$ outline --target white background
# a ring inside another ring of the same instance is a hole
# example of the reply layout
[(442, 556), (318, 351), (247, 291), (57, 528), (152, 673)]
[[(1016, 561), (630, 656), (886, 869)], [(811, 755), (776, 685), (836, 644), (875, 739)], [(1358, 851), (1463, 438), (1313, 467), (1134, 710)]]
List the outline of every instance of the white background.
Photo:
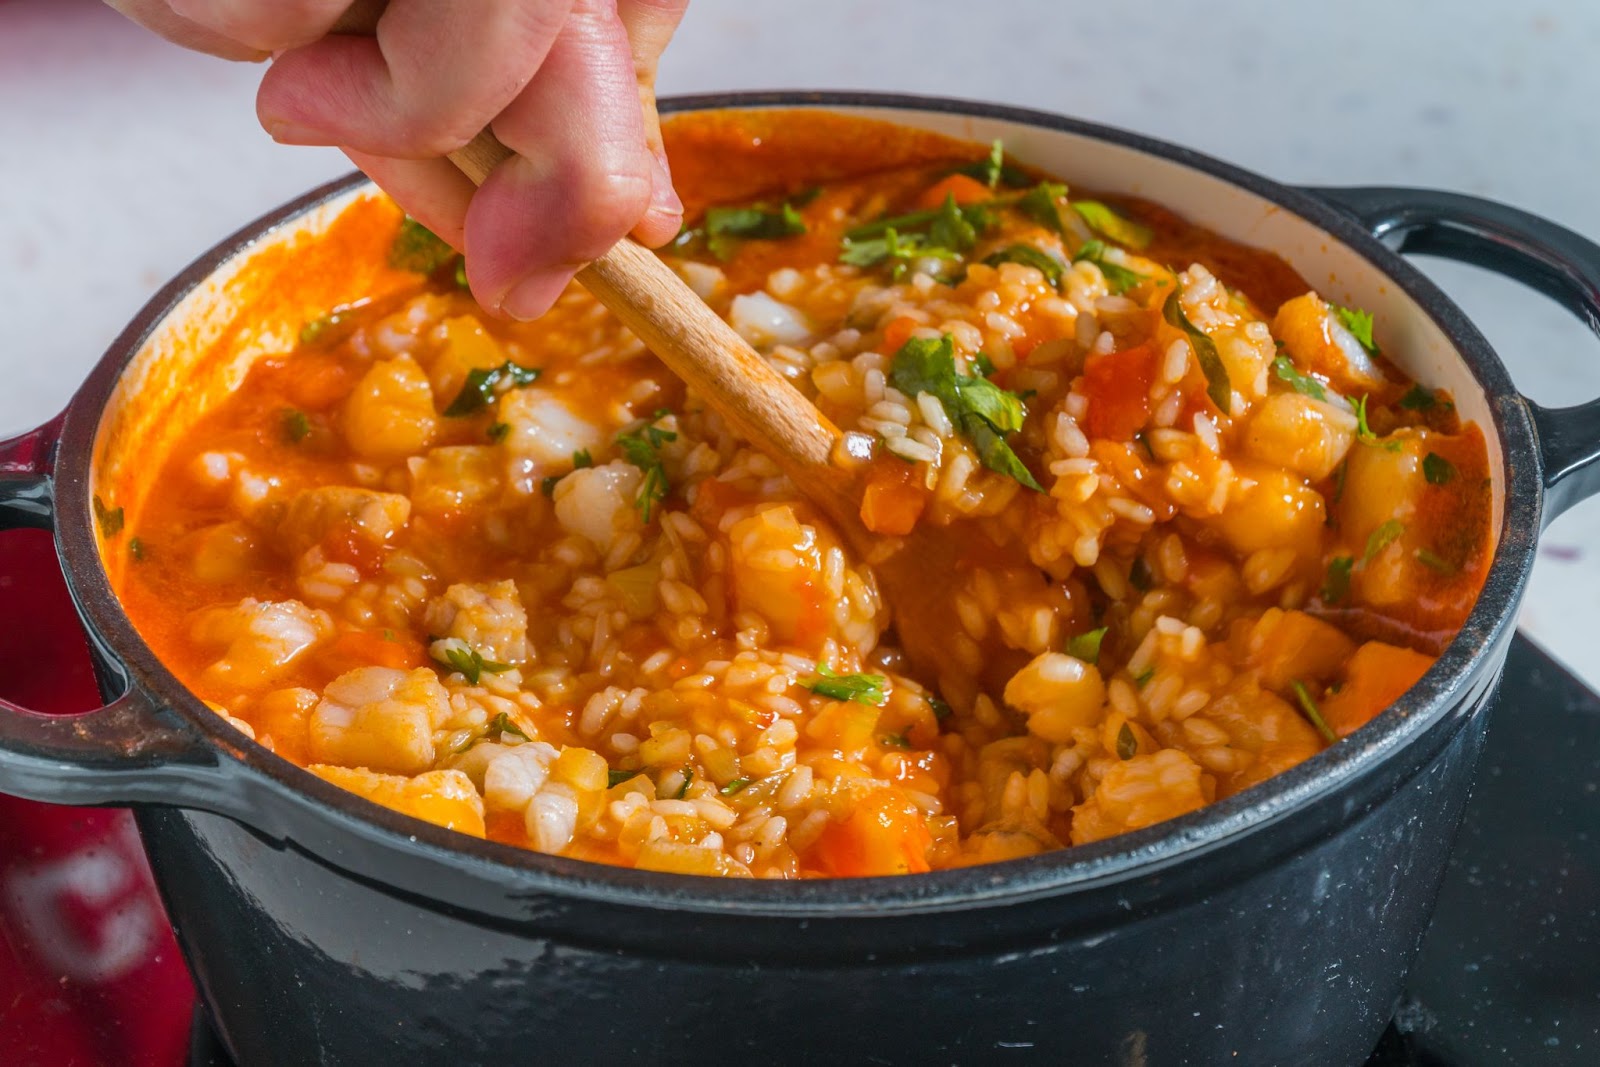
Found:
[[(1145, 3), (1053, 0), (695, 0), (662, 69), (663, 93), (758, 88), (871, 88), (978, 98), (1062, 112), (1182, 143), (1288, 182), (1426, 184), (1504, 199), (1600, 239), (1600, 3), (1436, 0), (1347, 0), (1335, 5), (1253, 0)], [(25, 429), (57, 411), (113, 336), (157, 287), (221, 236), (349, 166), (335, 151), (275, 146), (255, 124), (252, 100), (258, 69), (180, 52), (88, 0), (0, 0), (0, 436)], [(1481, 326), (1525, 391), (1542, 403), (1573, 403), (1600, 394), (1600, 342), (1542, 300), (1468, 267), (1423, 263)], [(1600, 504), (1578, 508), (1548, 531), (1522, 621), (1526, 630), (1598, 686), (1600, 657), (1589, 637), (1600, 618)]]

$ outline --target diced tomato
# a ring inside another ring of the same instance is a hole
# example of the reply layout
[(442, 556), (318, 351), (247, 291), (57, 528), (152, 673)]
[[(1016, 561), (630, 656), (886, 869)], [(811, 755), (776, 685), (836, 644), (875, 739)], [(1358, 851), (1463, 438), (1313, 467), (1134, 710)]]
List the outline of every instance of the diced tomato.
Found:
[(1343, 685), (1324, 700), (1320, 710), (1328, 725), (1341, 737), (1348, 735), (1391, 705), (1416, 683), (1434, 662), (1433, 658), (1411, 649), (1370, 640), (1361, 646), (1349, 660)]
[(1155, 377), (1158, 353), (1154, 346), (1146, 343), (1125, 350), (1090, 357), (1085, 364), (1083, 391), (1088, 400), (1085, 431), (1092, 438), (1128, 441), (1146, 424), (1150, 415), (1149, 393)]
[(896, 353), (906, 342), (914, 330), (920, 325), (917, 320), (908, 316), (900, 316), (889, 323), (884, 332), (884, 352), (889, 355)]
[(877, 789), (863, 798), (848, 818), (841, 822), (830, 823), (820, 836), (812, 851), (811, 860), (828, 875), (843, 877), (922, 873), (931, 869), (926, 855), (933, 841), (922, 812), (900, 789)]
[(964, 174), (951, 174), (928, 188), (917, 200), (917, 208), (927, 210), (936, 209), (944, 203), (948, 196), (953, 196), (959, 206), (993, 199), (995, 194), (987, 185)]

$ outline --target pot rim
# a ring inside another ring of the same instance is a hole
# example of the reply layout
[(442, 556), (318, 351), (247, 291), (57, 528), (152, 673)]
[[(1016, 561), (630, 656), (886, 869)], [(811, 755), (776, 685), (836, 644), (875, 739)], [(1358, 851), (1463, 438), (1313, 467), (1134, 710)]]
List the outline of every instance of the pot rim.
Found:
[[(1019, 107), (941, 97), (876, 92), (762, 91), (662, 97), (662, 113), (722, 109), (840, 108), (952, 114), (1000, 120), (1105, 141), (1171, 161), (1242, 188), (1324, 230), (1397, 286), (1439, 327), (1487, 395), (1493, 428), (1501, 443), (1504, 504), (1496, 548), (1482, 592), (1464, 625), (1430, 670), (1401, 700), (1340, 743), (1256, 786), (1177, 818), (1116, 837), (1015, 860), (917, 875), (789, 881), (729, 880), (665, 874), (556, 857), (459, 834), (391, 811), (337, 787), (251, 741), (204, 705), (161, 663), (136, 631), (112, 590), (98, 551), (89, 499), (94, 446), (103, 411), (126, 365), (182, 299), (220, 267), (281, 226), (367, 182), (359, 173), (325, 184), (246, 225), (205, 252), (150, 299), (100, 359), (66, 410), (56, 465), (56, 545), (89, 634), (132, 685), (144, 687), (219, 753), (244, 765), (224, 769), (258, 775), (281, 795), (376, 832), (386, 844), (491, 875), (516, 890), (678, 911), (861, 917), (1001, 905), (1114, 884), (1195, 859), (1285, 820), (1406, 754), (1419, 768), (1437, 746), (1418, 744), (1465, 702), (1486, 657), (1507, 638), (1533, 561), (1545, 496), (1536, 437), (1528, 408), (1487, 340), (1438, 287), (1348, 215), (1313, 195), (1184, 147), (1105, 125)], [(1346, 806), (1341, 823), (1358, 814)]]

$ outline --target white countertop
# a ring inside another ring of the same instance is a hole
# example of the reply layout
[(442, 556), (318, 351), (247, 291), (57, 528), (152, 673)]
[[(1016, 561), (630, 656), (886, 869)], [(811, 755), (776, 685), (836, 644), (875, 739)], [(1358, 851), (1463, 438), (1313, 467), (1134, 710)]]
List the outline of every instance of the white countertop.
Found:
[[(662, 93), (761, 88), (882, 89), (984, 99), (1062, 112), (1184, 144), (1291, 183), (1422, 184), (1500, 198), (1600, 239), (1600, 63), (1600, 5), (1588, 0), (1350, 0), (1333, 6), (1247, 0), (1132, 5), (1006, 0), (978, 6), (966, 0), (695, 0), (662, 69)], [(220, 237), (349, 166), (336, 151), (275, 146), (253, 121), (256, 69), (181, 52), (148, 35), (91, 0), (0, 0), (0, 436), (26, 429), (58, 411), (106, 345), (157, 287)], [(1600, 396), (1600, 341), (1541, 299), (1472, 268), (1424, 261), (1423, 266), (1466, 309), (1506, 360), (1518, 385), (1537, 401), (1558, 405)], [(1521, 622), (1535, 638), (1600, 688), (1600, 652), (1587, 637), (1600, 619), (1600, 504), (1590, 503), (1562, 518), (1547, 533)]]

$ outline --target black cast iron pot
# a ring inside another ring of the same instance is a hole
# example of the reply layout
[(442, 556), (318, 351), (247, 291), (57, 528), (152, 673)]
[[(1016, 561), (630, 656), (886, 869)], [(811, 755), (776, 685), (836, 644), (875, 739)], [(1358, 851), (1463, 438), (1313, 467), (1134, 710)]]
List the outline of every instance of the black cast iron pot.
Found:
[[(1482, 596), (1458, 638), (1405, 699), (1340, 744), (1270, 781), (1177, 820), (1091, 845), (1002, 864), (909, 877), (777, 883), (721, 881), (608, 868), (479, 841), (401, 816), (333, 787), (248, 740), (188, 693), (143, 644), (113, 595), (90, 504), (142, 435), (161, 431), (128, 400), (185, 372), (189, 341), (228, 319), (228, 280), (260, 250), (320, 229), (365, 188), (354, 178), (322, 188), (228, 238), (159, 293), (108, 351), (61, 418), (0, 448), (0, 526), (49, 525), (94, 650), (108, 706), (81, 716), (55, 718), (0, 705), (0, 790), (48, 802), (132, 805), (166, 903), (204, 1000), (228, 1048), (242, 1064), (957, 1062), (1352, 1064), (1365, 1059), (1386, 1023), (1434, 904), (1541, 527), (1572, 502), (1600, 487), (1600, 403), (1549, 411), (1522, 398), (1478, 330), (1396, 251), (1441, 254), (1485, 266), (1541, 288), (1593, 323), (1600, 321), (1600, 247), (1524, 212), (1464, 196), (1404, 189), (1294, 190), (1177, 147), (1052, 115), (952, 101), (874, 95), (778, 94), (676, 99), (669, 108), (827, 107), (1005, 144), (1021, 159), (1089, 187), (1148, 196), (1229, 237), (1277, 251), (1328, 296), (1375, 311), (1408, 372), (1453, 392), (1462, 414), (1484, 428), (1496, 485), (1497, 550)], [(270, 330), (249, 343), (272, 349)]]

